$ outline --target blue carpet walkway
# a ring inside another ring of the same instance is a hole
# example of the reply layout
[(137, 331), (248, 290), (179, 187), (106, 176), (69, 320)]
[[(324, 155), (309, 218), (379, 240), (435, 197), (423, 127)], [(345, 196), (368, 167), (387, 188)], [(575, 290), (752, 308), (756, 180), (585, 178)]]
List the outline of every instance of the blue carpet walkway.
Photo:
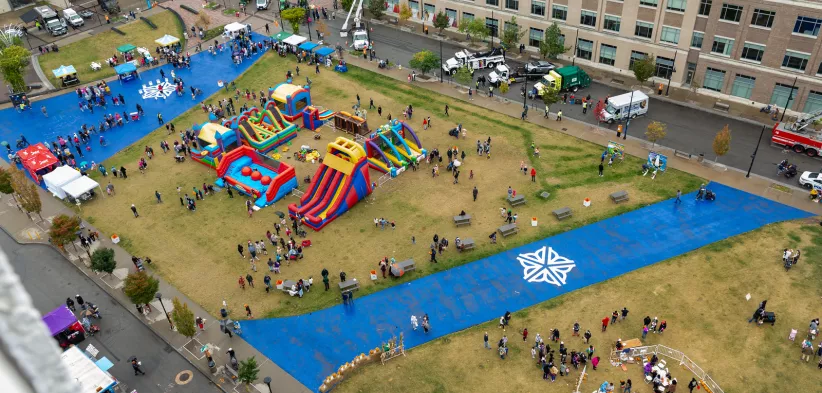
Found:
[[(107, 108), (95, 108), (93, 115), (88, 110), (81, 112), (78, 105), (79, 99), (73, 89), (64, 94), (43, 100), (33, 102), (33, 109), (20, 113), (11, 108), (0, 111), (0, 141), (8, 141), (13, 148), (22, 133), (31, 144), (43, 142), (50, 146), (52, 141), (56, 141), (58, 135), (71, 135), (80, 130), (82, 125), (98, 127), (105, 114), (136, 112), (136, 104), (140, 104), (145, 112), (145, 118), (103, 133), (108, 145), (100, 148), (98, 135), (92, 135), (90, 152), (83, 150), (84, 157), (75, 156), (78, 164), (84, 161), (99, 163), (112, 156), (122, 149), (134, 143), (158, 127), (157, 114), (161, 113), (167, 123), (219, 90), (218, 81), (231, 82), (261, 57), (259, 53), (244, 61), (238, 67), (233, 64), (229, 49), (212, 56), (205, 51), (192, 55), (191, 69), (175, 69), (168, 65), (140, 72), (141, 79), (122, 83), (116, 80), (109, 83), (113, 96), (124, 95), (127, 106), (113, 106), (111, 97), (107, 97)], [(185, 94), (180, 98), (175, 93), (165, 99), (143, 99), (139, 92), (143, 84), (160, 79), (161, 68), (171, 83), (171, 70), (185, 82)], [(189, 85), (201, 89), (204, 93), (195, 100), (191, 99)], [(191, 124), (174, 124), (178, 132), (191, 128)], [(48, 118), (44, 117), (40, 110), (40, 106), (46, 106)], [(252, 38), (258, 42), (264, 38), (254, 33)], [(73, 64), (77, 68), (88, 67), (88, 64)], [(169, 139), (179, 139), (177, 134)], [(72, 153), (77, 153), (72, 146)]]
[[(243, 326), (245, 339), (310, 389), (317, 389), (325, 378), (341, 365), (403, 331), (409, 348), (499, 317), (507, 310), (513, 312), (570, 292), (694, 250), (714, 242), (750, 231), (774, 222), (812, 216), (808, 213), (713, 182), (710, 187), (719, 195), (715, 202), (694, 202), (695, 194), (684, 195), (682, 204), (678, 206), (669, 200), (429, 276), (358, 299), (350, 306), (340, 305), (306, 315), (285, 318), (247, 321)], [(410, 315), (421, 317), (425, 312), (430, 316), (432, 331), (428, 334), (410, 329)], [(322, 290), (322, 285), (317, 285), (315, 290)]]

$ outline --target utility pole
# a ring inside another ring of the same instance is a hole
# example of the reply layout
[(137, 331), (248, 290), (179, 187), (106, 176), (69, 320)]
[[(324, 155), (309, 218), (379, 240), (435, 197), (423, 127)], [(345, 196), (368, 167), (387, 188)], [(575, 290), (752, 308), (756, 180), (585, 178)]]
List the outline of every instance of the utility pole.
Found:
[(763, 125), (761, 131), (756, 147), (752, 155), (751, 156), (751, 162), (748, 170), (745, 178), (749, 178), (758, 151), (761, 141), (763, 135), (766, 127), (767, 126)]
[(579, 33), (579, 29), (577, 28), (576, 32), (576, 36), (574, 46), (574, 53), (572, 59), (572, 66), (575, 66), (575, 59), (577, 55), (577, 48)]
[[(494, 29), (490, 31), (491, 39), (491, 48), (493, 51), (494, 47), (494, 37), (496, 29)], [(494, 20), (494, 12), (492, 9), (491, 15), (491, 19)]]
[(665, 92), (666, 98), (669, 94), (669, 91), (671, 82), (672, 74), (677, 71), (676, 70), (676, 59), (678, 52), (679, 51), (675, 51), (675, 55), (674, 57), (672, 70), (668, 73), (668, 85), (666, 89), (666, 94)]
[(633, 104), (633, 90), (632, 90), (630, 98), (629, 103), (628, 113), (626, 118), (626, 122), (623, 134), (623, 140), (627, 140), (628, 127), (630, 123), (631, 117), (630, 117)]
[[(442, 38), (441, 36), (439, 40), (440, 52), (440, 76), (440, 82), (443, 83), (443, 76), (442, 51)], [(374, 1), (376, 0), (371, 0)]]
[(784, 119), (785, 114), (793, 98), (793, 94), (798, 78), (799, 77), (795, 77), (795, 79), (791, 88), (788, 99), (787, 99), (783, 113), (780, 119), (781, 123)]

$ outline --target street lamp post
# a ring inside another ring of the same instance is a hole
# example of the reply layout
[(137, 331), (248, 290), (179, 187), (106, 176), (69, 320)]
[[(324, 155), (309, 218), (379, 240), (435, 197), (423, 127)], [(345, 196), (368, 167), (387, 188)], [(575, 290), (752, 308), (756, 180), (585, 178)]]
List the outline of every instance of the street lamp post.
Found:
[(173, 324), (169, 315), (165, 308), (162, 296), (162, 294), (158, 292), (157, 294), (156, 292), (155, 298), (159, 300), (160, 303), (166, 317), (170, 325), (170, 327), (173, 331), (174, 327)]
[(269, 391), (269, 393), (273, 393), (271, 387), (272, 378), (268, 376), (266, 376), (263, 381), (268, 387)]
[(442, 51), (442, 38), (441, 36), (439, 40), (440, 52), (440, 82), (443, 83), (443, 76)]
[(678, 51), (675, 51), (675, 57), (674, 55), (673, 65), (671, 70), (668, 74), (668, 85), (666, 89), (666, 94), (665, 92), (666, 98), (669, 94), (669, 91), (671, 82), (672, 74), (676, 71), (675, 64)]
[(745, 178), (749, 178), (758, 150), (763, 135), (766, 127), (767, 126), (763, 125), (762, 128), (756, 147), (752, 155), (751, 156), (751, 162), (748, 170)]
[(278, 15), (280, 22), (281, 31), (284, 31), (284, 26), (281, 14), (282, 10), (282, 1), (280, 0), (274, 0), (277, 1), (278, 9)]
[(787, 100), (780, 121), (781, 123), (784, 119), (784, 117), (788, 107), (790, 104), (793, 98), (793, 92), (796, 86), (797, 81), (799, 77), (795, 77), (795, 79), (791, 88), (788, 99)]
[(521, 89), (523, 97), (523, 109), (527, 108), (527, 80), (522, 87)]
[(308, 18), (306, 20), (307, 24), (307, 28), (309, 35), (309, 41), (311, 41), (312, 40), (310, 24), (312, 16), (313, 16), (313, 5), (309, 6), (307, 6), (306, 9), (308, 14)]
[(631, 111), (633, 104), (633, 92), (632, 90), (629, 102), (628, 115), (627, 113), (626, 121), (623, 134), (623, 140), (627, 140), (628, 127), (630, 123), (631, 117)]

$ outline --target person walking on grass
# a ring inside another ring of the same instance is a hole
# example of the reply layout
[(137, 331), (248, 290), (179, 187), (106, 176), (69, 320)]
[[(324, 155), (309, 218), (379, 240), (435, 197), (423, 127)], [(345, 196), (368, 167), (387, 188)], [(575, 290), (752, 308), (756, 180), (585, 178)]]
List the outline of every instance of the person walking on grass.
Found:
[(601, 162), (598, 167), (598, 173), (599, 177), (603, 177), (604, 166), (602, 162)]
[(238, 253), (242, 256), (240, 257), (245, 258), (244, 251), (244, 247), (240, 244), (238, 244), (237, 247)]
[(535, 182), (536, 175), (536, 171), (535, 168), (532, 168), (531, 171), (531, 178), (532, 182)]
[(491, 349), (490, 345), (489, 344), (489, 337), (487, 332), (485, 332), (484, 337), (484, 347), (489, 350)]
[(478, 190), (476, 186), (474, 186), (472, 192), (473, 197), (473, 201), (476, 201), (477, 199), (478, 194)]
[(606, 315), (606, 317), (602, 319), (602, 327), (601, 331), (604, 332), (606, 331), (608, 326), (609, 320), (609, 319)]
[(590, 331), (591, 330), (586, 330), (586, 331), (583, 336), (584, 338), (585, 343), (588, 344), (592, 335)]
[(137, 218), (139, 217), (139, 215), (136, 207), (135, 204), (132, 204), (130, 208), (133, 213), (134, 217)]
[(249, 274), (247, 274), (245, 278), (251, 288), (254, 288), (253, 280), (253, 276), (252, 276)]
[(155, 196), (157, 200), (157, 203), (162, 203), (161, 194), (160, 195), (159, 191), (155, 190)]
[[(244, 307), (246, 311), (246, 315), (248, 319), (253, 319), (252, 311), (251, 310), (248, 304), (245, 304)], [(249, 281), (249, 284), (251, 284), (251, 281)], [(252, 286), (253, 288), (253, 285)]]
[(446, 103), (444, 110), (444, 114), (447, 116), (451, 116), (449, 114), (449, 107)]
[(238, 283), (239, 287), (244, 290), (245, 288), (245, 278), (244, 280), (243, 276), (239, 276)]

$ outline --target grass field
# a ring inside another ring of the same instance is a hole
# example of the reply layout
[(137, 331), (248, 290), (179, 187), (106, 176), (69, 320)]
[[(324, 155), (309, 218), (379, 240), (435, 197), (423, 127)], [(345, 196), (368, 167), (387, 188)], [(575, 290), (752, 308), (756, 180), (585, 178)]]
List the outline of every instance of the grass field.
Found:
[[(683, 352), (712, 376), (725, 392), (761, 393), (819, 391), (817, 358), (809, 363), (800, 361), (800, 345), (811, 319), (819, 317), (821, 289), (818, 284), (822, 273), (822, 229), (815, 220), (777, 224), (711, 245), (699, 250), (566, 295), (516, 313), (507, 333), (511, 355), (502, 361), (495, 352), (496, 344), (503, 332), (494, 321), (451, 335), (410, 351), (407, 356), (381, 366), (377, 363), (359, 370), (340, 385), (334, 392), (466, 392), (479, 393), (548, 391), (565, 393), (574, 391), (580, 372), (557, 378), (555, 384), (542, 380), (542, 373), (531, 359), (530, 347), (537, 332), (547, 336), (550, 329), (558, 328), (569, 350), (584, 350), (582, 339), (570, 336), (573, 323), (579, 320), (583, 332), (589, 328), (593, 335), (591, 341), (602, 360), (597, 371), (591, 371), (580, 392), (592, 392), (605, 380), (619, 384), (620, 380), (633, 379), (635, 392), (650, 392), (652, 386), (643, 384), (641, 365), (630, 365), (627, 372), (610, 365), (607, 353), (619, 337), (624, 340), (641, 337), (642, 320), (646, 315), (668, 321), (668, 328), (663, 335), (649, 333), (644, 345), (661, 344)], [(777, 314), (777, 324), (757, 326), (746, 322), (761, 301), (768, 299), (768, 309)], [(781, 264), (782, 248), (801, 248), (804, 258), (787, 274)], [(600, 319), (623, 307), (630, 309), (628, 320), (610, 326), (605, 334), (600, 332)], [(679, 383), (679, 392), (687, 392), (686, 386), (693, 376), (688, 370), (669, 360), (669, 370)], [(483, 349), (483, 333), (488, 331), (493, 350)], [(517, 331), (527, 326), (530, 334), (526, 345)], [(800, 331), (795, 342), (786, 340), (792, 328)], [(749, 292), (753, 298), (749, 301), (744, 298)]]
[[(38, 60), (43, 71), (55, 87), (60, 87), (59, 79), (54, 77), (52, 70), (56, 69), (61, 65), (73, 65), (77, 71), (78, 77), (83, 84), (110, 77), (115, 75), (114, 68), (108, 66), (105, 60), (116, 54), (122, 60), (117, 51), (118, 47), (125, 44), (132, 44), (138, 47), (145, 47), (153, 53), (156, 46), (155, 40), (167, 33), (183, 40), (182, 25), (173, 13), (166, 11), (147, 18), (157, 26), (156, 30), (151, 29), (144, 21), (138, 20), (119, 26), (118, 29), (126, 33), (125, 37), (110, 30), (96, 34), (92, 37), (61, 47), (58, 52), (52, 52), (39, 56)], [(102, 66), (101, 71), (92, 71), (90, 67), (91, 62), (99, 62)]]
[[(596, 169), (602, 147), (441, 96), (354, 68), (344, 76), (325, 69), (317, 76), (303, 64), (303, 73), (311, 72), (314, 105), (339, 110), (351, 108), (358, 93), (365, 108), (371, 98), (383, 108), (383, 115), (401, 116), (402, 108), (411, 103), (416, 111), (411, 124), (427, 149), (438, 148), (444, 153), (447, 147), (456, 145), (468, 152), (458, 185), (445, 171), (435, 179), (425, 163), (419, 172), (407, 172), (377, 189), (372, 195), (318, 233), (308, 231), (314, 245), (305, 251), (305, 259), (282, 268), (282, 279), (315, 278), (318, 284), (322, 268), (331, 270), (334, 289), (340, 269), (362, 282), (361, 296), (395, 284), (471, 261), (500, 251), (671, 197), (677, 188), (688, 191), (699, 187), (700, 178), (672, 170), (654, 180), (637, 175), (641, 160), (630, 156), (598, 178)], [(287, 211), (287, 204), (298, 201), (293, 195), (247, 218), (242, 198), (229, 199), (224, 192), (200, 202), (194, 214), (179, 206), (176, 186), (186, 191), (215, 181), (215, 171), (190, 161), (180, 164), (160, 153), (159, 140), (166, 139), (171, 143), (179, 136), (167, 136), (164, 127), (111, 158), (105, 165), (125, 165), (132, 175), (127, 180), (113, 179), (119, 194), (112, 198), (101, 198), (84, 206), (82, 214), (102, 231), (119, 234), (126, 248), (135, 255), (151, 256), (155, 271), (215, 315), (223, 298), (235, 309), (248, 303), (257, 315), (281, 316), (304, 313), (339, 303), (339, 291), (313, 291), (301, 300), (279, 293), (265, 294), (260, 284), (256, 290), (241, 291), (236, 280), (249, 271), (248, 261), (239, 257), (235, 247), (249, 239), (261, 240), (267, 230), (272, 230), (276, 211)], [(274, 85), (297, 64), (269, 54), (237, 80), (237, 88), (258, 91)], [(509, 185), (528, 198), (528, 203), (513, 210), (520, 218), (521, 233), (490, 246), (487, 236), (503, 223), (499, 214)], [(369, 273), (383, 256), (417, 260), (417, 271), (398, 280), (369, 281)], [(430, 240), (434, 233), (452, 240), (455, 236), (476, 238), (477, 250), (459, 255), (452, 248), (439, 257), (440, 264), (429, 265), (427, 253)], [(313, 140), (311, 131), (302, 131), (292, 146), (309, 145), (324, 151), (326, 144), (341, 134), (323, 126), (320, 141)], [(174, 121), (178, 131), (207, 119), (205, 113), (195, 108)], [(150, 162), (146, 175), (140, 175), (135, 164), (148, 144), (160, 155)], [(478, 157), (475, 153), (476, 140), (492, 137), (492, 158)], [(473, 215), (472, 226), (456, 229), (450, 218), (461, 210)], [(573, 207), (575, 216), (558, 224), (552, 217), (551, 210), (566, 206)], [(298, 179), (314, 174), (318, 164), (285, 161), (296, 166)], [(617, 206), (608, 200), (609, 192), (628, 190), (631, 201)], [(467, 139), (454, 140), (446, 133), (460, 121), (468, 131)], [(522, 161), (538, 169), (538, 182), (532, 182), (518, 170)], [(373, 226), (375, 216), (395, 221), (397, 229), (381, 231)], [(372, 110), (368, 115), (372, 129), (385, 122)], [(542, 148), (541, 159), (528, 154), (532, 141)], [(421, 130), (422, 117), (431, 116), (434, 128)], [(546, 189), (553, 193), (549, 201), (542, 201), (535, 195)], [(254, 278), (262, 285), (265, 256)], [(128, 208), (135, 202), (142, 217), (134, 219)], [(163, 194), (166, 202), (158, 205), (153, 196), (156, 189)], [(445, 117), (441, 110), (447, 101), (451, 107), (451, 117)], [(471, 191), (475, 185), (479, 191), (478, 202), (472, 202)], [(586, 196), (592, 199), (592, 206), (584, 209), (581, 203)], [(539, 227), (530, 227), (530, 216), (539, 218)], [(207, 100), (220, 99), (231, 93), (223, 92)], [(474, 170), (474, 179), (469, 180), (468, 171)]]

